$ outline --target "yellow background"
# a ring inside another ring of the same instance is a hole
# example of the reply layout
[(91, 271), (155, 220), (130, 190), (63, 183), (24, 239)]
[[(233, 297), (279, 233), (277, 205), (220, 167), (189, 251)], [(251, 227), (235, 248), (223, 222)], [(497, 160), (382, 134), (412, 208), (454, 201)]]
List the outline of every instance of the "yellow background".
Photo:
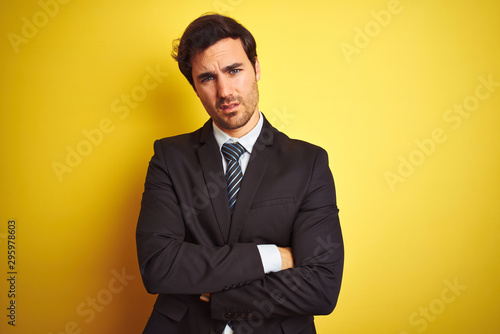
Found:
[[(155, 298), (146, 294), (139, 275), (135, 251), (135, 229), (146, 170), (155, 139), (198, 129), (208, 117), (170, 55), (172, 40), (180, 36), (188, 23), (204, 12), (219, 11), (235, 17), (255, 35), (262, 70), (260, 108), (276, 127), (292, 136), (323, 146), (330, 154), (330, 163), (336, 182), (346, 249), (344, 282), (337, 307), (331, 316), (317, 318), (318, 333), (498, 333), (500, 230), (500, 3), (495, 0), (461, 1), (406, 0), (332, 1), (211, 0), (207, 1), (83, 1), (3, 1), (0, 5), (0, 166), (1, 170), (0, 237), (0, 332), (5, 333), (141, 333)], [(7, 220), (17, 221), (17, 326), (7, 326)], [(127, 115), (115, 112), (112, 103), (131, 93), (148, 93)], [(78, 148), (88, 154), (58, 177), (52, 164), (66, 165), (68, 150)], [(140, 91), (148, 69), (161, 69), (156, 89)], [(104, 121), (107, 132), (94, 138), (95, 145), (85, 147), (85, 133), (98, 128)], [(470, 115), (458, 117), (448, 109), (469, 102)], [(431, 138), (435, 129), (441, 132), (440, 143)], [(115, 279), (117, 272), (127, 275), (124, 283)], [(493, 81), (488, 90), (478, 78)], [(400, 166), (411, 159), (416, 167)], [(416, 143), (427, 143), (427, 154)], [(27, 22), (39, 25), (30, 30)], [(477, 99), (477, 88), (484, 98)]]

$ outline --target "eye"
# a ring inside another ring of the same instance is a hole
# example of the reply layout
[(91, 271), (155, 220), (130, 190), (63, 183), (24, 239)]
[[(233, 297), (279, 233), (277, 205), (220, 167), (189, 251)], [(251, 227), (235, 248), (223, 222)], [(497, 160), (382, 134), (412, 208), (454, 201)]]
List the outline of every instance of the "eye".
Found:
[(232, 69), (230, 72), (230, 74), (234, 74), (233, 75), (238, 73), (242, 70), (240, 69)]
[(212, 76), (208, 76), (204, 78), (201, 82), (204, 83), (212, 80), (215, 78)]

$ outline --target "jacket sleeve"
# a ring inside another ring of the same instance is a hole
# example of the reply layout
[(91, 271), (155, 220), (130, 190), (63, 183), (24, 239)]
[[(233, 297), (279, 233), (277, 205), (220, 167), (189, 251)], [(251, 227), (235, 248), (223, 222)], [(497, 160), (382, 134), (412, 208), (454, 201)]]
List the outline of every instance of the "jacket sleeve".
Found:
[(155, 153), (150, 162), (148, 169), (136, 233), (136, 238), (138, 257), (143, 283), (149, 293), (176, 294), (199, 294), (214, 291), (221, 291), (230, 286), (234, 286), (234, 282), (248, 282), (264, 278), (264, 271), (256, 244), (248, 243), (243, 243), (219, 247), (209, 246), (186, 242), (186, 224), (172, 180), (166, 164), (161, 141), (156, 141), (154, 147)]
[(342, 236), (338, 215), (333, 177), (328, 166), (327, 152), (321, 149), (316, 156), (313, 170), (305, 198), (301, 204), (293, 226), (291, 245), (295, 264), (294, 268), (266, 275), (262, 278), (241, 286), (227, 289), (221, 292), (212, 294), (211, 305), (212, 319), (231, 319), (236, 320), (328, 314), (332, 312), (336, 304), (340, 288), (343, 269), (344, 252)]

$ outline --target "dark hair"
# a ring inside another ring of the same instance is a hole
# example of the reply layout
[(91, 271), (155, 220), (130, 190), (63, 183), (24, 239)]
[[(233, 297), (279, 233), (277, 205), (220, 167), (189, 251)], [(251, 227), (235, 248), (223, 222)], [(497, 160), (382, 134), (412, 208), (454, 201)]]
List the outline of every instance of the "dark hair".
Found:
[(240, 39), (247, 56), (255, 70), (255, 62), (257, 57), (255, 40), (251, 33), (243, 26), (235, 20), (229, 17), (217, 14), (204, 14), (189, 24), (180, 39), (174, 40), (173, 45), (172, 57), (178, 62), (179, 69), (193, 87), (194, 88), (194, 81), (192, 75), (192, 67), (191, 62), (194, 56), (202, 52), (220, 40), (225, 38)]

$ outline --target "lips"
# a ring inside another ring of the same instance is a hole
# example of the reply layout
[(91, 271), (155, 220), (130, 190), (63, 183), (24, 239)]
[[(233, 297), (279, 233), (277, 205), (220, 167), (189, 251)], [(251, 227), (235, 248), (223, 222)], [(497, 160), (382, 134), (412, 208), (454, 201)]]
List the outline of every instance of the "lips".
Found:
[(226, 112), (230, 112), (236, 109), (239, 105), (239, 103), (232, 103), (230, 104), (224, 104), (220, 105), (220, 109)]

